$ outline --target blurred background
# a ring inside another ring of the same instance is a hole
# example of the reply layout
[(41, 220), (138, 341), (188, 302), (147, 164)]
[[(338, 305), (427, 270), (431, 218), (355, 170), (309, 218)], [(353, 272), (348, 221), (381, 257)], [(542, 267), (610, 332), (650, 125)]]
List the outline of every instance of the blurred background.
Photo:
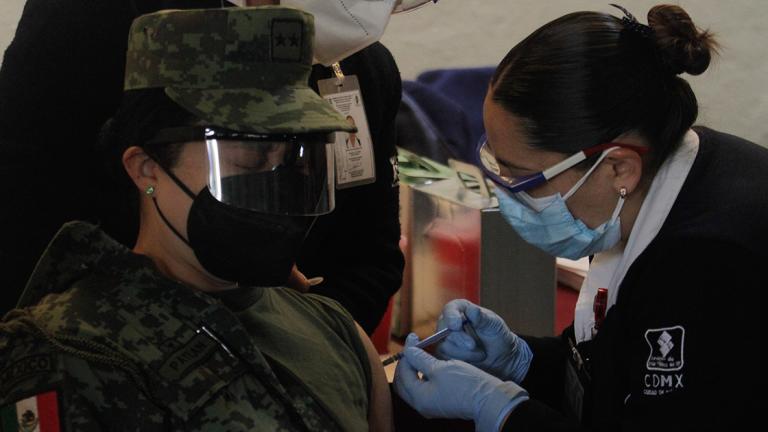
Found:
[[(394, 16), (382, 41), (391, 49), (399, 65), (404, 79), (413, 79), (421, 72), (429, 69), (496, 65), (511, 47), (539, 26), (566, 13), (581, 10), (594, 10), (620, 14), (607, 4), (613, 0), (440, 0), (437, 5), (427, 7), (415, 13)], [(709, 28), (717, 34), (723, 47), (721, 56), (706, 73), (698, 77), (688, 77), (699, 97), (701, 108), (699, 123), (739, 135), (763, 145), (768, 144), (768, 77), (768, 0), (686, 0), (675, 2), (685, 8), (700, 27)], [(1, 0), (0, 5), (0, 58), (13, 37), (25, 0)], [(622, 0), (621, 4), (626, 7), (643, 23), (649, 8), (662, 1), (636, 0)]]

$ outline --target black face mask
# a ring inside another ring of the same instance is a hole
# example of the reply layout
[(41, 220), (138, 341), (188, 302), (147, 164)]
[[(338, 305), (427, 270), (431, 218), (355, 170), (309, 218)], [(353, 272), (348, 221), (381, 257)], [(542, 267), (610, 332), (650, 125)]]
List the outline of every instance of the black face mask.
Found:
[(155, 199), (153, 200), (160, 216), (169, 228), (192, 249), (201, 265), (211, 274), (221, 279), (249, 286), (283, 286), (288, 278), (301, 246), (315, 217), (305, 216), (270, 215), (238, 208), (221, 203), (212, 196), (206, 186), (195, 196), (176, 176), (169, 172), (169, 175), (179, 187), (193, 199), (187, 222), (188, 241), (177, 231), (164, 216)]

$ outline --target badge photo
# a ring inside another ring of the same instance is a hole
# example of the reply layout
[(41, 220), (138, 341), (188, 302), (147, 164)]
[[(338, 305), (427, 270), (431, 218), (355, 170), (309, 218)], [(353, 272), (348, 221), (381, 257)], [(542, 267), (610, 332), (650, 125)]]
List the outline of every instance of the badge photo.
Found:
[(335, 78), (318, 81), (318, 88), (321, 94), (349, 123), (357, 128), (357, 132), (352, 133), (336, 132), (335, 155), (336, 186), (338, 190), (373, 183), (376, 179), (374, 151), (362, 95), (357, 77), (352, 74), (341, 79)]

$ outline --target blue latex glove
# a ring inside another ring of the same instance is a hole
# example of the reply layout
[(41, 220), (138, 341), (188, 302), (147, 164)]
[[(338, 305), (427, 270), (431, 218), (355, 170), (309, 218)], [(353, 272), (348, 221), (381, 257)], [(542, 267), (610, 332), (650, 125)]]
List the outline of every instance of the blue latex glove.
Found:
[[(449, 336), (437, 347), (436, 353), (439, 358), (446, 359), (455, 359), (465, 361), (503, 380), (508, 380), (521, 383), (528, 371), (533, 355), (526, 342), (513, 333), (502, 319), (495, 313), (488, 309), (481, 307), (463, 299), (451, 301), (445, 305), (438, 323), (438, 329), (447, 328), (452, 330)], [(479, 341), (465, 331), (462, 324), (464, 315), (468, 319), (477, 336)]]
[[(475, 421), (476, 431), (498, 431), (509, 413), (520, 403), (528, 399), (528, 393), (516, 384), (498, 379), (467, 363), (455, 360), (445, 361), (439, 360), (422, 350), (413, 346), (419, 341), (415, 334), (410, 334), (407, 339), (404, 354), (396, 369), (394, 383), (399, 396), (426, 418), (458, 418)], [(423, 378), (419, 379), (418, 372), (423, 373)]]

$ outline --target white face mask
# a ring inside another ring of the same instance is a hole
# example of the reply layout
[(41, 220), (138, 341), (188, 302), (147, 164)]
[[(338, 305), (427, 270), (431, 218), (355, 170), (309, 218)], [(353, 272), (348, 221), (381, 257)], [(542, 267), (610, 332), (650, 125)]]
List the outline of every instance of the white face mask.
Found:
[[(329, 66), (378, 41), (383, 34), (398, 0), (280, 0), (279, 5), (300, 9), (313, 15), (315, 24), (314, 62)], [(246, 0), (229, 0), (236, 5), (244, 7)]]
[(315, 62), (329, 66), (378, 41), (382, 36), (391, 16), (396, 0), (281, 0), (281, 6), (295, 7), (314, 15), (315, 23), (315, 37), (314, 54)]

